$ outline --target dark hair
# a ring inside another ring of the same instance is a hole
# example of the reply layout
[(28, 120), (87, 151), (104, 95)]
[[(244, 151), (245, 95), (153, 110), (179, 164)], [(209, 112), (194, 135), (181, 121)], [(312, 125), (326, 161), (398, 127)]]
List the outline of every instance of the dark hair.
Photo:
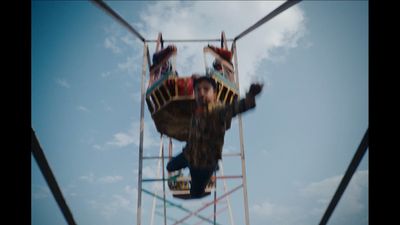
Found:
[(193, 79), (193, 87), (197, 87), (195, 86), (202, 81), (204, 81), (204, 80), (209, 82), (212, 86), (215, 91), (217, 87), (215, 80), (210, 76), (204, 75), (206, 76), (202, 76), (196, 77)]

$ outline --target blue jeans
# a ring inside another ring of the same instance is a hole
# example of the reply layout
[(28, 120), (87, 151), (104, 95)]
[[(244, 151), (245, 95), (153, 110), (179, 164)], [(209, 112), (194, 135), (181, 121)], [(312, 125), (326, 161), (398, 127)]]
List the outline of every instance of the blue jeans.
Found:
[(216, 167), (210, 167), (210, 169), (206, 168), (194, 168), (190, 166), (183, 153), (184, 152), (182, 152), (170, 160), (167, 165), (167, 170), (170, 172), (186, 168), (187, 167), (189, 168), (191, 176), (191, 188), (190, 190), (191, 198), (199, 198), (204, 197), (204, 196), (209, 194), (210, 193), (205, 193), (205, 189), (215, 169), (212, 169)]

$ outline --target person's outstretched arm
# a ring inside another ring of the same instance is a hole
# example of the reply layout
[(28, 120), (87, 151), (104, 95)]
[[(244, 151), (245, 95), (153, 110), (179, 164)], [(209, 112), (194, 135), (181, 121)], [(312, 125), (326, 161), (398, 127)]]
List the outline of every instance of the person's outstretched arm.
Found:
[(254, 83), (256, 84), (251, 84), (250, 89), (246, 94), (246, 97), (238, 101), (234, 101), (234, 102), (226, 106), (222, 116), (226, 117), (225, 119), (231, 118), (236, 116), (251, 109), (255, 108), (256, 104), (255, 98), (257, 95), (261, 93), (263, 86), (262, 84)]

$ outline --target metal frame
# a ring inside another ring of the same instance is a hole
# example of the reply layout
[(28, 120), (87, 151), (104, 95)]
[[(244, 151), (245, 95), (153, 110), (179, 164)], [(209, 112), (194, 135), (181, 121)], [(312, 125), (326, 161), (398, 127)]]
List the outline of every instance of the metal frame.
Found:
[[(140, 132), (141, 136), (139, 150), (139, 165), (138, 188), (138, 208), (137, 213), (138, 213), (137, 219), (138, 217), (137, 225), (141, 224), (141, 215), (138, 214), (142, 212), (141, 211), (141, 202), (142, 182), (163, 181), (163, 191), (164, 213), (164, 225), (166, 225), (166, 220), (167, 216), (166, 211), (166, 206), (165, 185), (164, 160), (165, 156), (164, 155), (163, 143), (160, 144), (161, 152), (161, 157), (148, 157), (146, 158), (161, 159), (163, 167), (162, 168), (162, 179), (158, 178), (143, 179), (142, 175), (143, 159), (143, 138), (142, 140), (143, 127), (141, 126)], [(243, 137), (242, 122), (240, 114), (239, 117), (240, 145), (240, 154), (236, 154), (231, 156), (240, 156), (242, 169), (242, 174), (235, 176), (216, 176), (216, 172), (213, 176), (217, 179), (240, 178), (242, 179), (242, 184), (239, 186), (243, 188), (244, 210), (245, 214), (245, 224), (249, 225), (249, 219), (248, 202), (247, 189), (246, 172), (245, 165), (244, 148)], [(195, 212), (191, 212), (185, 217), (180, 220), (178, 220), (175, 224), (181, 223), (186, 220), (193, 215), (195, 215), (200, 211), (204, 209), (212, 204), (214, 207), (214, 224), (216, 224), (217, 203), (220, 199), (225, 197), (234, 191), (227, 192), (217, 198), (216, 187), (214, 189), (214, 200), (210, 203), (206, 204), (206, 207), (202, 207), (202, 208)], [(144, 46), (142, 74), (142, 87), (144, 87), (143, 83), (145, 79), (146, 67), (148, 57), (148, 47), (145, 42)], [(236, 44), (234, 40), (232, 47), (234, 55), (235, 65), (234, 76), (235, 74), (235, 81), (238, 89), (239, 89), (238, 68), (237, 70), (238, 61), (237, 57)], [(225, 38), (225, 34), (226, 33), (222, 32), (221, 37), (221, 47), (227, 49), (227, 43)], [(160, 33), (156, 43), (157, 44), (156, 49), (157, 50), (161, 43), (162, 37)], [(144, 105), (141, 104), (141, 122), (144, 121), (142, 111), (144, 111)], [(144, 101), (145, 96), (145, 92), (143, 89), (142, 92), (141, 101)], [(229, 206), (230, 212), (231, 222), (233, 222), (232, 214), (230, 205), (229, 201)], [(224, 183), (225, 191), (227, 185)], [(161, 143), (162, 141), (162, 135), (161, 137)], [(237, 190), (237, 188), (233, 190)]]

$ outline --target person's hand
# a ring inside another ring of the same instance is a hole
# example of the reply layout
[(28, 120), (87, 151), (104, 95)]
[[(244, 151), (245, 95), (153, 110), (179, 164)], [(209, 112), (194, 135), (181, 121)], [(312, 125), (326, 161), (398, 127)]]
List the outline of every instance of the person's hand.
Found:
[(262, 90), (263, 88), (263, 84), (257, 83), (253, 83), (253, 85), (252, 83), (250, 87), (249, 94), (252, 94), (250, 95), (255, 96), (259, 94)]

